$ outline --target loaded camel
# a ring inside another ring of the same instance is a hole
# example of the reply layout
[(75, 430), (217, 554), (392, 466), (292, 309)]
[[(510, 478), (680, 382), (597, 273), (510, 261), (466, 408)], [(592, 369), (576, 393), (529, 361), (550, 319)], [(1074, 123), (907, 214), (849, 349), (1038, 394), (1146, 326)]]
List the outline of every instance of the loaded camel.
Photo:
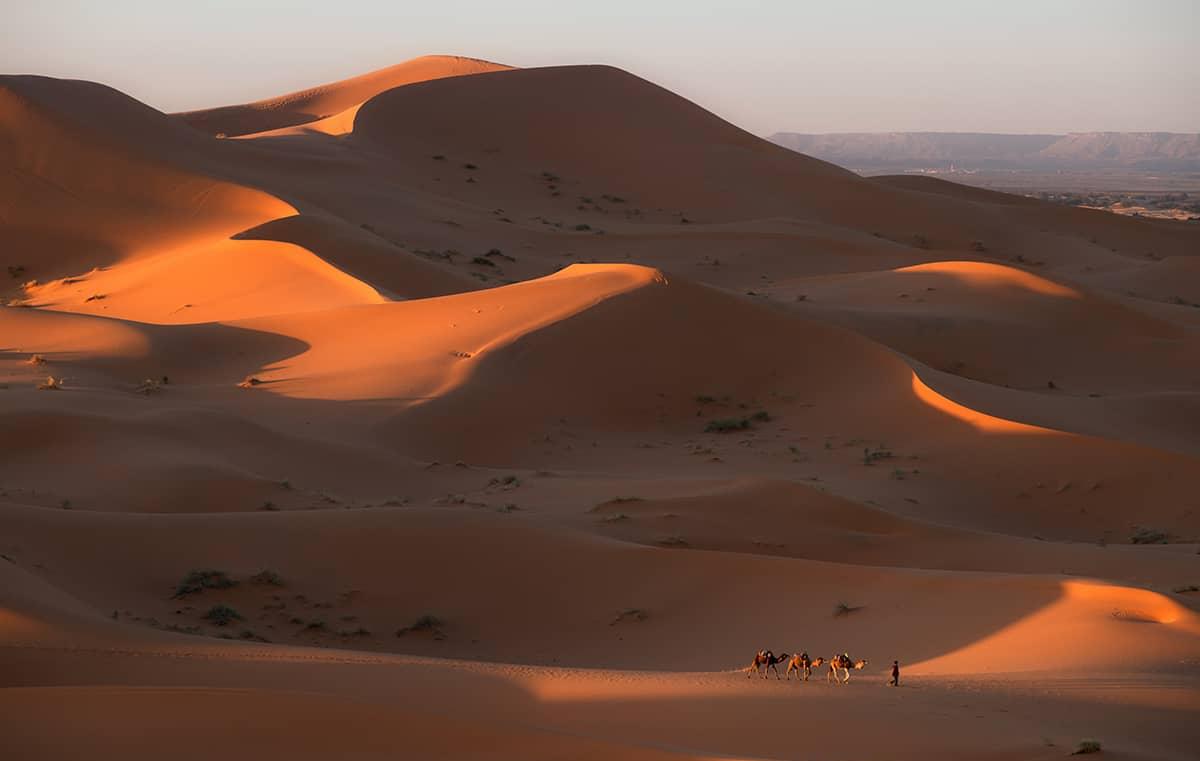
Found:
[(768, 669), (774, 669), (777, 679), (780, 679), (778, 671), (777, 665), (788, 660), (789, 654), (784, 652), (777, 656), (772, 651), (768, 650), (759, 650), (756, 654), (750, 666), (749, 665), (746, 669), (748, 679), (752, 673), (758, 674), (761, 667), (762, 673), (762, 677), (766, 679)]
[[(829, 663), (829, 670), (827, 673), (827, 682), (832, 681), (836, 681), (841, 684), (849, 683), (851, 669), (857, 670), (861, 670), (868, 665), (868, 661), (864, 659), (856, 661), (850, 658), (848, 654), (839, 654), (833, 656)], [(845, 671), (845, 680), (841, 679), (838, 674), (838, 670)]]
[(814, 667), (819, 667), (825, 662), (823, 657), (818, 657), (814, 660), (805, 652), (793, 655), (789, 661), (786, 671), (788, 680), (794, 670), (803, 681), (808, 681)]

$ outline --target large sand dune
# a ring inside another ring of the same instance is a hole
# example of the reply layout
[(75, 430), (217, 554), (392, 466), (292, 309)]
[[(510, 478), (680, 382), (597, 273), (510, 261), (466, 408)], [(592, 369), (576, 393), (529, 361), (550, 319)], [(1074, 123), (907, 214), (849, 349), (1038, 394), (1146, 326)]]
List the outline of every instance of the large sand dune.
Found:
[[(446, 758), (1061, 758), (1086, 736), (1102, 740), (1105, 757), (1186, 759), (1200, 741), (1190, 716), (1200, 700), (1200, 311), (1200, 227), (1060, 207), (922, 178), (864, 178), (763, 141), (642, 78), (604, 65), (518, 70), (473, 59), (436, 56), (256, 103), (168, 115), (99, 84), (26, 76), (0, 80), (0, 413), (0, 723), (15, 757)], [(747, 677), (743, 668), (758, 648), (869, 659), (846, 686)], [(883, 688), (893, 658), (905, 667), (900, 689)]]

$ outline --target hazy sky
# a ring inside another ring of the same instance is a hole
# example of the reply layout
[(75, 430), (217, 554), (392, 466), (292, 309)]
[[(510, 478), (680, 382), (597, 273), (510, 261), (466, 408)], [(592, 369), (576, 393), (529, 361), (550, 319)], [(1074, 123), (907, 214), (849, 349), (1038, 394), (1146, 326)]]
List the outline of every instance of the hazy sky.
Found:
[(908, 0), (904, 2), (831, 1), (535, 0), (464, 2), (457, 0), (323, 0), (314, 4), (273, 0), (1, 0), (0, 71), (89, 79), (109, 84), (162, 110), (171, 111), (249, 101), (358, 74), (426, 53), (462, 54), (522, 66), (601, 62), (619, 66), (674, 90), (755, 133), (902, 130), (1035, 132), (1106, 130), (1200, 131), (1200, 0)]

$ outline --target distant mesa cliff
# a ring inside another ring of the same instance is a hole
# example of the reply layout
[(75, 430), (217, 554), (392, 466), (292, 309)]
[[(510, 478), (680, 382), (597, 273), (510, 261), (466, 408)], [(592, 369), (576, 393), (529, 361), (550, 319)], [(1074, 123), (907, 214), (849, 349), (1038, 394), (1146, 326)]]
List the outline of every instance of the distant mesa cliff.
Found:
[(913, 167), (954, 163), (975, 168), (1039, 170), (1125, 168), (1184, 171), (1200, 171), (1200, 135), (1159, 132), (1093, 132), (1062, 135), (1014, 135), (1004, 134), (916, 132), (808, 134), (780, 132), (769, 137), (772, 142), (814, 157), (852, 168)]

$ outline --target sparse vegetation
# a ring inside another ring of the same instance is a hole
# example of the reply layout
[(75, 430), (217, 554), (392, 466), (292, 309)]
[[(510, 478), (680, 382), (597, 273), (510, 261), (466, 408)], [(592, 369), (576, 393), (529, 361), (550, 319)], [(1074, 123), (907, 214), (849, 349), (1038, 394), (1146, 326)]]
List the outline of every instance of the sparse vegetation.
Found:
[(146, 378), (135, 388), (135, 392), (145, 395), (150, 395), (159, 392), (161, 389), (162, 384), (156, 379)]
[(11, 265), (7, 267), (8, 274), (14, 279), (21, 277), (26, 271), (26, 267), (22, 265)]
[(649, 616), (647, 612), (641, 609), (631, 608), (622, 611), (610, 622), (610, 626), (625, 622), (641, 622), (647, 620)]
[(249, 389), (262, 384), (262, 380), (254, 376), (247, 376), (244, 380), (237, 384), (239, 388)]
[(864, 448), (863, 453), (863, 462), (864, 466), (869, 466), (882, 459), (888, 459), (893, 457), (893, 453), (881, 444), (880, 446), (874, 449), (869, 448)]
[(489, 259), (483, 256), (475, 256), (472, 261), (475, 265), (490, 267), (496, 267), (495, 263)]
[(723, 419), (716, 419), (709, 421), (705, 428), (705, 432), (712, 433), (725, 433), (749, 429), (751, 425), (749, 418), (727, 418)]
[(861, 610), (864, 606), (853, 606), (843, 602), (839, 602), (834, 608), (833, 615), (835, 618), (840, 617), (844, 617)]
[(280, 587), (285, 586), (282, 578), (276, 571), (265, 569), (249, 577), (249, 582), (258, 585), (264, 585)]
[(49, 375), (45, 381), (37, 385), (37, 390), (61, 390), (63, 382), (63, 378), (57, 378)]
[(1149, 527), (1141, 526), (1137, 526), (1130, 537), (1131, 544), (1164, 544), (1168, 543), (1169, 535), (1163, 531)]
[(401, 637), (411, 633), (431, 633), (435, 640), (445, 639), (445, 634), (442, 629), (444, 622), (437, 616), (430, 614), (424, 614), (416, 619), (410, 626), (400, 628), (396, 632), (396, 636)]
[(682, 536), (676, 535), (671, 535), (660, 539), (656, 542), (659, 546), (668, 547), (686, 547), (690, 545)]
[(574, 226), (574, 230), (579, 231), (589, 231), (592, 229), (590, 225), (585, 223), (581, 223)]
[(47, 361), (43, 355), (39, 354), (33, 354), (27, 359), (27, 364), (36, 366), (45, 364)]
[(1098, 740), (1086, 739), (1080, 741), (1072, 755), (1078, 755), (1098, 753), (1102, 752), (1102, 745)]
[(235, 609), (225, 604), (219, 604), (210, 608), (204, 616), (204, 619), (217, 626), (225, 626), (236, 621), (243, 620), (243, 616)]
[(236, 585), (236, 581), (223, 571), (208, 569), (190, 570), (178, 584), (172, 597), (176, 599), (185, 597), (189, 595), (198, 593), (206, 589), (223, 589), (230, 588)]
[(1174, 592), (1179, 594), (1196, 592), (1200, 592), (1200, 586), (1193, 584), (1191, 585), (1186, 585), (1177, 587), (1173, 589)]

